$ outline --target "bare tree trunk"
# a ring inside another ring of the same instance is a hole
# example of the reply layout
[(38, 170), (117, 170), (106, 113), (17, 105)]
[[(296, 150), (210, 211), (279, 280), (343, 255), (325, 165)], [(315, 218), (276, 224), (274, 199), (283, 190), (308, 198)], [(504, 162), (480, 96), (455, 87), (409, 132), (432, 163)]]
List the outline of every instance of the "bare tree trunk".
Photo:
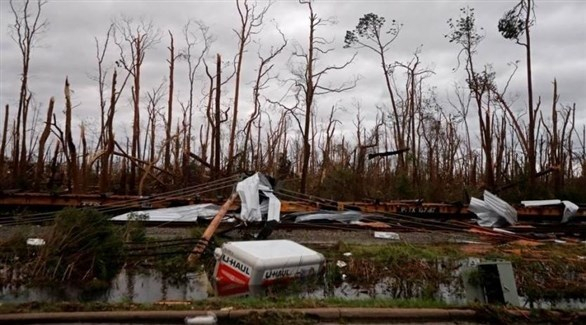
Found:
[[(140, 24), (133, 25), (132, 20), (124, 17), (121, 22), (115, 22), (116, 30), (120, 32), (119, 34), (115, 33), (115, 41), (120, 50), (120, 58), (116, 63), (123, 67), (133, 78), (132, 96), (133, 108), (132, 136), (131, 143), (131, 156), (137, 158), (141, 162), (144, 158), (141, 149), (140, 139), (141, 135), (140, 116), (140, 95), (142, 66), (147, 50), (152, 46), (159, 41), (159, 30), (155, 31), (152, 22), (146, 24), (143, 20)], [(130, 192), (135, 192), (141, 169), (135, 164), (131, 164), (128, 180), (128, 187)]]
[[(160, 156), (164, 155), (164, 151), (160, 154), (156, 154), (156, 140), (157, 138), (156, 133), (157, 117), (163, 115), (159, 107), (159, 103), (164, 94), (164, 81), (159, 86), (147, 92), (147, 108), (148, 118), (147, 129), (145, 133), (144, 144), (144, 148), (143, 152), (147, 153), (147, 145), (149, 154), (145, 160), (151, 162), (157, 157), (157, 161)], [(163, 148), (165, 148), (171, 136), (169, 131), (169, 138), (164, 139), (163, 144)], [(163, 166), (164, 170), (169, 166)], [(166, 126), (170, 124), (165, 123)]]
[(58, 188), (61, 184), (58, 183), (57, 176), (58, 169), (57, 165), (57, 161), (59, 153), (60, 147), (60, 142), (57, 142), (53, 155), (50, 166), (50, 171), (51, 171), (48, 182), (47, 187), (48, 190), (52, 192), (57, 190)]
[(181, 177), (180, 159), (181, 155), (180, 156), (181, 148), (181, 139), (179, 136), (181, 132), (180, 128), (179, 127), (179, 123), (177, 123), (175, 135), (172, 137), (171, 141), (173, 141), (173, 149), (174, 163), (173, 174), (175, 178), (176, 179)]
[(98, 88), (100, 111), (100, 132), (97, 144), (99, 149), (103, 144), (106, 130), (105, 128), (107, 111), (106, 113), (106, 101), (104, 93), (106, 88), (107, 70), (104, 70), (103, 63), (106, 53), (108, 46), (109, 41), (115, 26), (111, 24), (106, 34), (106, 39), (105, 39), (103, 48), (100, 51), (100, 46), (97, 37), (94, 38), (96, 46), (96, 57), (98, 65), (98, 74), (97, 78), (98, 84)]
[[(19, 99), (19, 104), (15, 121), (16, 125), (13, 129), (13, 155), (12, 153), (13, 165), (14, 179), (17, 180), (20, 178), (20, 135), (21, 137), (20, 129), (22, 112), (24, 104), (24, 99), (22, 99), (22, 93)], [(23, 83), (25, 79), (23, 74)]]
[(70, 91), (70, 85), (68, 80), (66, 77), (65, 86), (65, 96), (66, 102), (65, 119), (65, 139), (69, 155), (69, 176), (71, 183), (68, 189), (73, 193), (78, 193), (80, 189), (78, 178), (77, 153), (75, 145), (73, 141), (71, 129), (72, 106), (71, 102)]
[(166, 61), (169, 63), (169, 82), (168, 105), (167, 118), (165, 130), (166, 132), (165, 150), (164, 161), (164, 168), (169, 170), (170, 164), (170, 144), (172, 121), (173, 95), (174, 85), (174, 69), (176, 56), (175, 54), (174, 41), (173, 34), (169, 30), (170, 40), (170, 46), (168, 47), (170, 54), (169, 60)]
[(105, 124), (104, 145), (104, 151), (101, 157), (101, 171), (99, 185), (100, 192), (104, 193), (110, 190), (111, 188), (110, 184), (112, 180), (110, 178), (110, 162), (114, 149), (114, 144), (113, 121), (117, 97), (116, 93), (117, 73), (115, 69), (112, 78), (111, 86), (110, 103)]
[(55, 100), (54, 97), (51, 97), (49, 103), (45, 125), (39, 143), (37, 162), (35, 171), (34, 184), (34, 190), (38, 191), (42, 182), (44, 171), (44, 162), (45, 148), (46, 142), (50, 134), (51, 124), (51, 120), (53, 113)]
[[(190, 32), (190, 26), (193, 21), (188, 21), (183, 30), (183, 32), (187, 46), (184, 57), (187, 61), (189, 86), (189, 93), (187, 109), (184, 108), (184, 130), (185, 134), (184, 145), (184, 152), (183, 168), (184, 172), (183, 183), (187, 186), (191, 180), (191, 172), (189, 166), (190, 164), (189, 159), (191, 152), (192, 145), (191, 141), (192, 137), (192, 123), (194, 103), (194, 85), (196, 77), (196, 72), (198, 68), (203, 61), (203, 58), (208, 52), (211, 39), (208, 34), (208, 28), (203, 24), (196, 22), (198, 30), (201, 34), (203, 43), (203, 49), (199, 52), (199, 56), (192, 56), (192, 49), (196, 43), (195, 40), (195, 33)], [(200, 142), (202, 148), (200, 154), (203, 160), (208, 164), (207, 157), (207, 141), (200, 137)], [(209, 129), (209, 122), (205, 125)], [(206, 131), (206, 138), (208, 133)], [(210, 98), (211, 100), (211, 91)]]
[[(406, 144), (405, 140), (406, 136), (406, 132), (404, 132), (404, 123), (406, 119), (397, 107), (394, 90), (390, 80), (393, 78), (393, 72), (384, 54), (389, 50), (389, 47), (398, 36), (402, 27), (393, 20), (388, 30), (382, 30), (386, 19), (370, 12), (360, 19), (354, 31), (347, 31), (345, 39), (346, 47), (357, 46), (369, 49), (377, 53), (379, 57), (387, 91), (390, 97), (392, 111), (393, 131), (395, 145), (397, 150), (404, 148)], [(397, 169), (400, 173), (404, 173), (406, 167), (404, 158), (401, 153), (398, 157)], [(388, 37), (387, 40), (382, 38)]]
[(532, 8), (531, 0), (527, 0), (527, 10), (525, 20), (526, 48), (527, 79), (529, 120), (528, 131), (529, 144), (528, 153), (529, 175), (529, 188), (532, 189), (535, 184), (536, 178), (536, 164), (535, 139), (536, 117), (539, 109), (539, 105), (534, 109), (533, 96), (532, 74), (531, 53), (530, 22), (531, 18)]
[(563, 175), (562, 166), (560, 166), (560, 156), (558, 156), (560, 143), (559, 142), (558, 118), (557, 111), (557, 103), (558, 99), (557, 90), (557, 80), (554, 79), (554, 85), (552, 103), (552, 137), (550, 147), (550, 166), (555, 168), (553, 174), (554, 182), (554, 191), (556, 195), (560, 195)]
[(221, 100), (221, 58), (220, 54), (217, 54), (216, 61), (216, 84), (214, 120), (214, 126), (212, 132), (213, 134), (212, 141), (214, 141), (214, 165), (214, 178), (220, 178), (221, 165), (220, 167), (221, 161), (220, 159), (221, 155), (221, 106), (220, 108)]
[[(571, 108), (569, 108), (568, 116), (567, 118), (571, 126), (567, 134), (567, 146), (568, 150), (567, 157), (567, 165), (565, 168), (567, 172), (567, 178), (571, 178), (573, 175), (573, 162), (574, 158), (573, 145), (573, 141), (575, 129), (575, 120), (576, 104), (574, 103)], [(586, 166), (582, 166), (583, 168), (583, 173), (585, 173), (584, 169)]]
[(309, 35), (307, 57), (305, 98), (305, 117), (304, 121), (303, 144), (302, 173), (301, 171), (300, 193), (306, 193), (307, 187), (308, 172), (311, 149), (309, 139), (311, 118), (313, 113), (312, 109), (314, 92), (315, 88), (313, 82), (314, 75), (313, 71), (314, 65), (314, 37), (315, 29), (318, 23), (317, 18), (313, 11), (312, 3), (308, 1), (308, 6), (310, 10), (310, 31)]
[(252, 136), (251, 131), (253, 123), (259, 118), (261, 111), (260, 94), (262, 89), (271, 78), (269, 75), (270, 70), (272, 69), (273, 65), (269, 65), (272, 60), (286, 47), (287, 41), (282, 33), (283, 42), (280, 47), (271, 50), (270, 54), (265, 59), (259, 54), (260, 63), (253, 89), (253, 94), (254, 110), (250, 115), (244, 129), (245, 129), (243, 156), (241, 167), (242, 169), (247, 170), (253, 158), (248, 159), (249, 142), (252, 147)]
[(82, 156), (81, 167), (79, 175), (80, 181), (80, 188), (79, 192), (86, 193), (89, 177), (87, 162), (88, 151), (87, 148), (87, 143), (85, 133), (85, 125), (82, 121), (80, 128), (80, 135), (82, 147)]
[(256, 153), (255, 156), (253, 165), (255, 170), (260, 170), (262, 159), (262, 148), (261, 131), (262, 119), (262, 115), (259, 115), (259, 121), (257, 130), (256, 143), (256, 150), (252, 151)]
[(234, 161), (236, 137), (236, 130), (238, 119), (240, 84), (242, 65), (246, 46), (250, 41), (250, 37), (252, 34), (256, 34), (256, 29), (261, 26), (265, 14), (271, 4), (271, 1), (259, 14), (255, 14), (256, 4), (250, 6), (247, 0), (236, 0), (236, 4), (240, 20), (240, 31), (235, 31), (238, 37), (238, 53), (236, 59), (237, 61), (235, 74), (236, 76), (234, 88), (235, 86), (234, 101), (232, 115), (232, 121), (230, 129), (229, 144), (228, 151), (227, 174), (231, 174), (233, 169)]
[[(301, 91), (304, 99), (303, 108), (304, 120), (302, 123), (294, 113), (291, 115), (295, 118), (302, 135), (303, 141), (301, 169), (300, 192), (305, 193), (307, 190), (307, 183), (309, 175), (309, 166), (312, 150), (311, 143), (314, 139), (312, 132), (313, 130), (311, 123), (314, 115), (314, 97), (318, 88), (321, 91), (317, 94), (334, 93), (340, 93), (355, 87), (356, 82), (350, 83), (342, 83), (342, 85), (337, 87), (320, 87), (320, 81), (322, 76), (333, 70), (341, 70), (353, 62), (355, 55), (343, 64), (339, 65), (332, 65), (319, 69), (315, 66), (318, 59), (318, 53), (326, 53), (332, 50), (325, 47), (329, 44), (323, 37), (315, 36), (316, 30), (318, 26), (325, 24), (313, 11), (312, 1), (308, 0), (300, 0), (299, 2), (308, 6), (309, 12), (309, 33), (307, 50), (300, 53), (294, 51), (294, 55), (304, 60), (304, 66), (303, 73), (294, 73), (302, 84)], [(279, 103), (275, 103), (288, 111), (292, 112), (292, 110)]]
[(148, 140), (149, 148), (150, 152), (148, 157), (148, 161), (151, 162), (155, 159), (156, 153), (155, 155), (156, 147), (156, 113), (153, 107), (153, 113), (149, 112), (149, 118), (150, 124), (148, 130), (147, 128), (147, 133), (150, 132), (149, 137), (149, 142)]
[[(528, 124), (526, 130), (520, 130), (519, 125), (514, 125), (520, 139), (522, 139), (526, 157), (525, 162), (525, 168), (528, 178), (528, 195), (532, 192), (535, 186), (537, 173), (537, 160), (536, 143), (538, 136), (536, 132), (540, 125), (537, 118), (540, 108), (540, 101), (535, 105), (533, 99), (532, 69), (531, 58), (531, 42), (530, 31), (533, 24), (534, 5), (531, 0), (520, 0), (518, 4), (511, 10), (508, 11), (498, 24), (499, 31), (506, 39), (514, 39), (518, 45), (525, 47), (527, 76)], [(525, 33), (525, 43), (521, 42), (520, 37)]]
[(5, 105), (5, 112), (4, 116), (5, 116), (3, 127), (1, 144), (0, 145), (0, 177), (4, 178), (5, 168), (5, 153), (7, 138), (8, 123), (9, 117), (9, 105)]
[(123, 194), (127, 192), (128, 182), (127, 180), (128, 176), (127, 159), (123, 158), (125, 159), (121, 159), (120, 166), (120, 176), (119, 178), (120, 190)]
[[(133, 67), (133, 75), (134, 79), (133, 92), (133, 104), (134, 116), (132, 126), (133, 131), (132, 134), (132, 138), (131, 155), (136, 158), (141, 159), (140, 142), (140, 77), (142, 61), (140, 58), (143, 57), (141, 42), (142, 38), (140, 34), (138, 34), (135, 39), (135, 61)], [(130, 192), (134, 192), (137, 178), (141, 178), (137, 174), (137, 169), (135, 164), (131, 164), (130, 168), (129, 183), (129, 188)]]
[(205, 129), (205, 140), (201, 133), (202, 133), (202, 129), (200, 129), (200, 133), (201, 151), (202, 159), (207, 160), (207, 152), (208, 146), (210, 149), (210, 162), (211, 168), (210, 168), (212, 176), (214, 176), (216, 169), (214, 165), (215, 149), (216, 151), (214, 138), (215, 134), (215, 122), (213, 110), (214, 77), (211, 74), (207, 65), (205, 65), (206, 70), (206, 74), (209, 80), (208, 98), (206, 108), (206, 115), (207, 121)]
[(27, 114), (31, 97), (28, 87), (28, 82), (31, 54), (37, 35), (46, 28), (48, 22), (40, 20), (42, 11), (42, 6), (47, 2), (37, 0), (37, 4), (35, 9), (29, 8), (30, 0), (19, 1), (20, 8), (15, 8), (12, 0), (10, 0), (10, 7), (14, 17), (14, 25), (10, 26), (14, 33), (13, 40), (18, 44), (22, 57), (22, 69), (18, 108), (17, 112), (15, 133), (13, 162), (15, 179), (22, 179), (26, 170), (27, 160), (26, 142), (27, 120)]
[(27, 138), (28, 118), (28, 113), (30, 105), (29, 106), (32, 94), (28, 94), (30, 95), (26, 96), (25, 103), (22, 110), (22, 121), (21, 142), (20, 157), (19, 161), (20, 163), (18, 175), (20, 175), (20, 177), (25, 179), (28, 178), (26, 174), (28, 162), (27, 155), (27, 149), (26, 142)]
[(242, 64), (244, 53), (244, 49), (250, 34), (250, 30), (247, 31), (249, 17), (249, 12), (247, 0), (244, 0), (245, 13), (242, 12), (239, 4), (240, 0), (236, 0), (236, 4), (240, 15), (241, 23), (241, 29), (238, 34), (239, 40), (239, 46), (237, 58), (234, 99), (232, 115), (232, 120), (230, 130), (228, 150), (228, 155), (227, 174), (231, 174), (233, 164), (236, 130), (238, 118), (240, 83)]

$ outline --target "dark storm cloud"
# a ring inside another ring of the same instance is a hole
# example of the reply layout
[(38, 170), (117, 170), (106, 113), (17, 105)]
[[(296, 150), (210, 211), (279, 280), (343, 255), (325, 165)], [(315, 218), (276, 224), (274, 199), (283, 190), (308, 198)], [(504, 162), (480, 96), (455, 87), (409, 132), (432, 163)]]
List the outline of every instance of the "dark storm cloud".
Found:
[[(30, 87), (44, 111), (49, 97), (55, 96), (59, 113), (64, 105), (63, 88), (65, 77), (69, 77), (74, 93), (74, 116), (77, 122), (88, 121), (95, 124), (98, 118), (97, 84), (91, 77), (96, 75), (95, 36), (102, 40), (111, 22), (124, 16), (140, 21), (151, 21), (160, 33), (160, 42), (147, 52), (143, 73), (143, 94), (167, 80), (168, 30), (173, 31), (177, 51), (185, 47), (182, 30), (189, 19), (205, 22), (216, 39), (206, 60), (214, 72), (215, 53), (220, 53), (226, 62), (233, 61), (237, 43), (233, 29), (238, 28), (239, 21), (234, 1), (49, 1), (44, 8), (44, 15), (51, 25), (33, 52)], [(319, 64), (340, 64), (349, 59), (356, 50), (342, 49), (345, 30), (351, 30), (365, 13), (372, 12), (403, 24), (400, 34), (387, 53), (389, 61), (409, 62), (417, 48), (421, 49), (421, 66), (433, 69), (435, 73), (426, 80), (426, 88), (434, 88), (439, 101), (448, 107), (447, 96), (452, 94), (455, 82), (463, 84), (464, 73), (461, 66), (456, 72), (458, 47), (443, 38), (449, 31), (446, 21), (459, 16), (459, 7), (474, 7), (478, 26), (484, 28), (485, 38), (478, 50), (477, 63), (479, 67), (490, 64), (496, 73), (499, 87), (503, 87), (513, 69), (508, 63), (520, 60), (518, 69), (512, 81), (508, 94), (514, 102), (516, 111), (522, 111), (526, 106), (525, 58), (523, 48), (501, 37), (496, 28), (498, 20), (517, 1), (315, 1), (315, 13), (324, 20), (335, 16), (336, 24), (320, 27), (317, 32), (333, 42), (334, 51), (323, 58)], [(542, 107), (551, 107), (552, 80), (557, 77), (562, 104), (576, 103), (579, 108), (586, 105), (586, 5), (583, 1), (536, 1), (537, 22), (532, 30), (535, 97), (542, 96)], [(290, 78), (288, 62), (294, 43), (306, 48), (308, 27), (308, 9), (296, 1), (276, 1), (269, 10), (261, 33), (254, 36), (245, 57), (241, 96), (242, 120), (251, 109), (251, 84), (258, 64), (257, 51), (260, 44), (264, 53), (281, 42), (274, 26), (278, 25), (289, 41), (288, 49), (275, 62), (274, 72), (284, 79)], [(319, 110), (318, 120), (324, 119), (332, 105), (343, 107), (336, 116), (345, 123), (344, 131), (352, 132), (358, 101), (365, 121), (370, 126), (378, 113), (376, 106), (388, 106), (383, 76), (375, 53), (362, 49), (351, 66), (342, 72), (333, 72), (325, 82), (339, 83), (361, 76), (357, 87), (352, 91), (318, 98)], [(0, 97), (2, 106), (8, 104), (13, 108), (17, 103), (20, 60), (18, 49), (9, 36), (7, 27), (13, 20), (7, 1), (1, 1), (0, 63)], [(175, 108), (178, 116), (180, 102), (187, 101), (185, 62), (179, 60), (177, 64)], [(121, 99), (118, 112), (120, 135), (128, 130), (131, 111), (128, 96)], [(277, 99), (286, 87), (274, 82), (264, 93)], [(111, 67), (117, 58), (118, 51), (112, 41), (106, 62)], [(226, 105), (231, 105), (234, 83), (228, 83), (223, 92)], [(206, 81), (205, 74), (200, 70), (196, 101), (202, 100), (201, 89)], [(396, 77), (399, 89), (403, 89), (404, 72), (399, 72)], [(230, 74), (231, 64), (225, 63), (224, 74)], [(579, 120), (586, 115), (579, 110)]]

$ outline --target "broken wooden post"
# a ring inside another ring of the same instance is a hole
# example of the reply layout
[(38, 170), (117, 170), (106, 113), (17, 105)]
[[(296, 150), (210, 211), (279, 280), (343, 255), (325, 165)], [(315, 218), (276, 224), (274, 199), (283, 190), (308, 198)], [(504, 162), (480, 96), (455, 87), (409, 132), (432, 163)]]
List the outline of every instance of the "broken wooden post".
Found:
[(225, 215), (230, 207), (238, 196), (237, 192), (233, 192), (226, 202), (222, 206), (219, 210), (206, 229), (198, 242), (194, 248), (191, 252), (188, 257), (188, 262), (191, 266), (197, 261), (207, 246), (211, 238), (219, 226), (222, 219)]

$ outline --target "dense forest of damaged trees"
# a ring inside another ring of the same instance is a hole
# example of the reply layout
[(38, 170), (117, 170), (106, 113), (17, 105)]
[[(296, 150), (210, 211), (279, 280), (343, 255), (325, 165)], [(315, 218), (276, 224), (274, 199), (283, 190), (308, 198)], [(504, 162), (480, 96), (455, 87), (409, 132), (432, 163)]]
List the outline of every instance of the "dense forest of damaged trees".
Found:
[[(185, 25), (180, 41), (170, 32), (164, 37), (168, 42), (168, 81), (147, 92), (141, 88), (142, 63), (147, 52), (164, 38), (152, 24), (122, 18), (111, 25), (102, 39), (96, 38), (97, 84), (100, 118), (99, 132), (95, 147), (88, 146), (85, 124), (72, 125), (71, 89), (67, 79), (64, 86), (65, 106), (63, 112), (55, 107), (52, 97), (45, 112), (31, 112), (32, 93), (28, 84), (31, 53), (46, 24), (42, 13), (45, 1), (10, 2), (13, 13), (12, 34), (22, 53), (22, 70), (18, 107), (5, 106), (0, 153), (1, 188), (60, 193), (86, 193), (149, 194), (169, 191), (252, 170), (273, 174), (288, 189), (328, 198), (344, 200), (424, 198), (432, 201), (464, 199), (465, 195), (477, 195), (486, 188), (512, 201), (530, 198), (562, 197), (581, 202), (586, 201), (586, 178), (585, 126), (574, 125), (576, 106), (558, 103), (557, 83), (553, 79), (553, 107), (542, 108), (540, 98), (532, 93), (531, 32), (534, 21), (533, 0), (522, 0), (495, 22), (502, 36), (511, 40), (511, 46), (522, 46), (525, 52), (527, 105), (521, 113), (511, 107), (506, 95), (507, 85), (497, 85), (491, 67), (476, 64), (477, 46), (484, 40), (480, 27), (476, 26), (473, 8), (462, 8), (457, 18), (447, 20), (450, 31), (446, 38), (451, 44), (467, 77), (455, 91), (449, 107), (438, 105), (434, 94), (426, 91), (425, 79), (433, 72), (422, 68), (418, 50), (407, 63), (393, 61), (390, 51), (402, 25), (372, 13), (363, 15), (354, 29), (346, 32), (345, 47), (367, 52), (380, 61), (380, 84), (388, 94), (388, 100), (379, 112), (374, 128), (367, 128), (359, 115), (344, 125), (355, 125), (355, 136), (352, 140), (335, 136), (340, 123), (336, 118), (336, 106), (329, 109), (329, 121), (321, 126), (316, 122), (317, 98), (326, 94), (341, 93), (356, 86), (356, 80), (350, 80), (333, 87), (324, 85), (321, 77), (343, 69), (355, 59), (356, 54), (341, 65), (327, 65), (324, 58), (334, 47), (320, 35), (320, 27), (329, 22), (316, 13), (310, 1), (299, 1), (307, 11), (309, 31), (304, 45), (295, 46), (292, 55), (302, 63), (294, 68), (276, 66), (276, 59), (290, 46), (282, 33), (282, 43), (258, 55), (256, 61), (245, 62), (244, 53), (263, 25), (263, 19), (270, 7), (246, 1), (234, 1), (240, 19), (234, 30), (237, 35), (237, 50), (234, 56), (234, 66), (226, 66), (218, 53), (215, 62), (205, 62), (211, 51), (212, 39), (206, 26), (191, 21)], [(263, 93), (278, 69), (290, 69), (294, 104), (289, 106)], [(131, 98), (133, 115), (131, 136), (121, 137), (114, 128), (120, 100)], [(187, 98), (174, 108), (175, 68), (180, 64), (186, 66), (189, 91)], [(251, 115), (242, 116), (239, 105), (244, 95), (253, 92)], [(242, 81), (242, 67), (256, 65), (252, 87)], [(277, 108), (281, 114), (271, 119), (261, 113), (269, 107)], [(109, 50), (120, 51), (116, 62), (105, 62)], [(231, 106), (221, 99), (224, 89), (232, 89)], [(196, 126), (193, 116), (196, 110), (203, 112), (206, 119)], [(203, 91), (195, 88), (197, 78), (206, 80)], [(30, 119), (33, 114), (46, 118), (35, 125)], [(403, 152), (392, 156), (374, 154), (396, 150)], [(468, 126), (474, 118), (479, 126), (477, 132)], [(404, 84), (398, 84), (396, 74), (406, 75)]]

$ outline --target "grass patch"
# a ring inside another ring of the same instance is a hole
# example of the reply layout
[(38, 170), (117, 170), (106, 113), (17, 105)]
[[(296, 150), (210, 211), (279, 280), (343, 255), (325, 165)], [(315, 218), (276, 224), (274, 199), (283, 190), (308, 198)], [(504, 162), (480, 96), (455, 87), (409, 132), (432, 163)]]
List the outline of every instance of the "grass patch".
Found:
[(415, 245), (404, 243), (395, 243), (384, 245), (358, 245), (354, 244), (340, 243), (336, 249), (338, 253), (350, 252), (354, 258), (363, 258), (381, 262), (386, 262), (398, 259), (422, 259), (426, 260), (430, 259), (447, 258), (460, 258), (464, 257), (463, 253), (454, 245), (438, 245), (434, 246), (424, 245)]
[(140, 310), (216, 310), (229, 307), (236, 309), (269, 309), (338, 307), (353, 308), (439, 308), (462, 307), (438, 301), (421, 299), (359, 299), (355, 300), (339, 298), (328, 298), (320, 299), (296, 297), (241, 297), (239, 298), (211, 298), (206, 300), (196, 301), (186, 304), (174, 304), (170, 305), (160, 304), (142, 304), (125, 302), (121, 303), (114, 303), (92, 302), (87, 303), (69, 302), (42, 303), (38, 302), (30, 302), (19, 304), (0, 304), (0, 313), (59, 312), (90, 311), (108, 311), (125, 310), (129, 311)]

